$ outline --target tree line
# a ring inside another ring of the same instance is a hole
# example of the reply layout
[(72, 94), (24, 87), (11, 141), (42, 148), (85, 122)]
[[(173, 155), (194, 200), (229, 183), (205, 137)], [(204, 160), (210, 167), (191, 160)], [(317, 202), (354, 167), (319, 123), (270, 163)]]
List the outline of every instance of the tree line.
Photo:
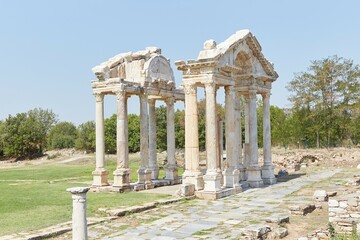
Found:
[[(295, 74), (294, 78), (288, 83), (287, 88), (291, 94), (289, 98), (293, 107), (285, 110), (275, 106), (270, 106), (271, 122), (272, 145), (286, 147), (318, 147), (354, 146), (360, 144), (360, 67), (351, 60), (335, 56), (332, 56), (321, 60), (312, 61), (307, 71)], [(74, 148), (90, 152), (95, 152), (95, 121), (89, 121), (77, 126), (69, 122), (59, 122), (57, 115), (50, 110), (34, 109), (24, 113), (19, 113), (14, 116), (10, 116), (0, 123), (0, 159), (13, 158), (30, 158), (41, 156), (45, 150), (53, 149)], [(140, 150), (140, 117), (135, 114), (128, 114), (128, 134), (129, 152), (136, 152)], [(156, 107), (157, 141), (157, 147), (159, 151), (166, 150), (167, 139), (166, 122), (166, 106)], [(105, 141), (105, 152), (111, 154), (116, 153), (116, 114), (104, 121)], [(185, 125), (184, 110), (176, 110), (175, 115), (175, 126), (176, 148), (184, 148), (185, 142)], [(206, 137), (205, 100), (198, 101), (199, 129), (199, 146), (201, 150), (205, 150)], [(258, 123), (258, 132), (259, 146), (262, 147), (262, 102), (259, 98), (257, 105)], [(223, 105), (217, 104), (217, 119), (224, 119), (225, 111)], [(242, 129), (243, 139), (245, 139), (244, 118), (244, 112), (242, 112)], [(241, 103), (244, 110), (244, 102)], [(226, 140), (224, 135), (224, 146)]]

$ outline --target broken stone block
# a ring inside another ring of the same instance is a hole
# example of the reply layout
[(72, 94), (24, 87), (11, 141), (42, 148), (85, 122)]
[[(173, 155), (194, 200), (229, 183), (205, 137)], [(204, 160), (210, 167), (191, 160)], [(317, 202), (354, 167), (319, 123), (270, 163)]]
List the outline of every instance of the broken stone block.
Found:
[(286, 237), (288, 234), (288, 230), (286, 228), (280, 227), (281, 228), (277, 228), (273, 230), (271, 235), (270, 239), (280, 239)]
[(328, 201), (328, 195), (325, 190), (317, 190), (314, 192), (313, 199), (316, 201), (320, 202), (324, 202)]
[(275, 223), (279, 224), (284, 223), (289, 223), (289, 216), (285, 215), (283, 216), (279, 216), (269, 217), (264, 220), (268, 223)]
[(316, 209), (315, 205), (313, 204), (307, 204), (309, 205), (299, 206), (290, 206), (289, 209), (291, 214), (298, 215), (305, 215), (309, 213), (310, 213)]
[(330, 199), (328, 202), (329, 207), (338, 207), (339, 206), (339, 202), (336, 200)]
[(335, 191), (329, 191), (331, 192), (327, 192), (327, 193), (329, 197), (333, 197), (337, 195), (337, 192)]
[(181, 190), (181, 195), (186, 197), (189, 196), (193, 196), (195, 193), (195, 185), (193, 184), (186, 183), (188, 184), (182, 184), (181, 187), (180, 192)]

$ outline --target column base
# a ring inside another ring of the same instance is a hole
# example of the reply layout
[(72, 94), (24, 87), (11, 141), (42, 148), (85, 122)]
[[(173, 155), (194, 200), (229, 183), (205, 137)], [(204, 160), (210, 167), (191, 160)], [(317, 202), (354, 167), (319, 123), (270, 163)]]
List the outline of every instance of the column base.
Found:
[[(240, 187), (241, 189), (240, 180), (240, 171), (236, 169), (234, 169), (233, 174), (234, 178), (233, 179), (233, 187), (236, 188)], [(242, 189), (241, 190), (242, 192)]]
[(151, 169), (146, 168), (142, 167), (143, 168), (138, 169), (138, 180), (137, 184), (140, 185), (144, 185), (145, 190), (146, 189), (150, 189), (154, 188), (154, 185), (151, 180), (151, 173), (152, 173)]
[(238, 171), (239, 169), (239, 177), (240, 181), (246, 181), (247, 178), (246, 169), (243, 164), (240, 164)]
[(274, 174), (274, 166), (272, 165), (263, 165), (265, 166), (262, 166), (261, 174), (262, 172), (262, 177), (264, 184), (271, 185), (276, 183), (277, 181), (277, 180)]
[(231, 168), (228, 168), (223, 171), (223, 177), (224, 175), (223, 180), (224, 178), (223, 185), (225, 187), (230, 188), (234, 186), (235, 179), (234, 176), (234, 170), (231, 166)]
[(121, 169), (117, 169), (113, 172), (114, 180), (113, 187), (118, 188), (123, 191), (130, 191), (130, 169), (120, 168)]
[(246, 171), (248, 176), (247, 181), (248, 182), (250, 187), (254, 187), (255, 188), (259, 187), (263, 187), (264, 185), (263, 181), (261, 177), (261, 168), (258, 166), (249, 166)]
[(152, 166), (147, 168), (152, 171), (151, 175), (151, 179), (153, 180), (157, 180), (159, 176), (159, 168), (156, 164), (156, 166)]
[(92, 172), (93, 178), (93, 182), (92, 186), (95, 187), (107, 186), (109, 185), (108, 180), (108, 171), (104, 169), (96, 169)]
[(207, 171), (207, 173), (203, 176), (204, 182), (204, 191), (209, 192), (219, 191), (220, 188), (221, 190), (221, 181), (222, 175), (220, 174), (215, 170), (213, 171)]
[(196, 191), (204, 189), (204, 185), (203, 174), (199, 171), (195, 171), (185, 170), (185, 171), (182, 176), (182, 183), (185, 184), (192, 184), (196, 187), (195, 188)]
[(174, 180), (178, 178), (178, 167), (176, 165), (172, 165), (168, 164), (165, 167), (165, 179), (172, 180)]

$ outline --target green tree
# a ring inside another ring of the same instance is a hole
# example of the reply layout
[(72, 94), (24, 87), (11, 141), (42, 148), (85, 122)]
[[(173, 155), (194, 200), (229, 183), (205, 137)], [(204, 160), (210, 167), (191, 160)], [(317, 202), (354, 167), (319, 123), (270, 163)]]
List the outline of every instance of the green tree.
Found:
[(157, 149), (161, 151), (163, 151), (167, 149), (167, 107), (165, 106), (160, 106), (156, 108), (156, 124), (157, 130)]
[(6, 120), (4, 126), (4, 130), (3, 134), (4, 140), (4, 153), (5, 157), (15, 157), (19, 158), (24, 157), (32, 157), (35, 155), (42, 155), (42, 147), (46, 139), (46, 134), (44, 130), (43, 125), (33, 117), (29, 117), (27, 113), (19, 113), (15, 116), (9, 116)]
[(93, 121), (88, 121), (78, 126), (78, 134), (77, 138), (75, 142), (75, 146), (77, 149), (84, 150), (88, 152), (94, 152), (95, 150), (95, 142), (96, 138), (95, 135), (95, 122)]
[(174, 115), (175, 123), (175, 140), (176, 148), (184, 148), (185, 146), (185, 111), (183, 110), (177, 110)]
[(117, 150), (116, 138), (117, 134), (117, 116), (118, 115), (114, 114), (109, 118), (105, 119), (104, 124), (105, 144), (105, 149), (106, 153), (114, 154)]
[[(35, 108), (36, 109), (29, 110), (27, 113), (29, 117), (34, 119), (41, 124), (41, 130), (43, 135), (45, 135), (46, 137), (50, 130), (58, 121), (56, 114), (51, 110), (47, 109)], [(46, 147), (46, 138), (44, 138), (42, 144), (41, 142), (40, 148)]]
[(49, 132), (47, 140), (49, 149), (57, 149), (70, 148), (75, 147), (75, 142), (77, 135), (77, 130), (76, 126), (72, 123), (68, 122), (60, 122), (51, 128)]
[(304, 124), (300, 127), (306, 134), (304, 139), (314, 143), (313, 139), (315, 138), (315, 144), (318, 148), (322, 145), (327, 146), (334, 146), (340, 143), (345, 139), (351, 137), (351, 131), (350, 126), (355, 116), (351, 113), (360, 99), (360, 74), (359, 65), (355, 65), (352, 60), (332, 56), (321, 60), (312, 61), (308, 71), (296, 74), (294, 78), (287, 87), (292, 94), (289, 99), (293, 104), (293, 110), (294, 116), (301, 116), (303, 119), (296, 122)]
[(128, 136), (129, 152), (138, 152), (140, 149), (140, 118), (138, 115), (134, 114), (129, 114), (128, 117)]

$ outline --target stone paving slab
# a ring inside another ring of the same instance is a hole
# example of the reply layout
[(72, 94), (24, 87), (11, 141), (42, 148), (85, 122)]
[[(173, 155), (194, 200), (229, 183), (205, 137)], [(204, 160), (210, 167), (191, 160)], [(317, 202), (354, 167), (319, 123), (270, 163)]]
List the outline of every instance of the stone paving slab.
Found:
[[(254, 234), (258, 234), (258, 230), (264, 229), (268, 226), (266, 222), (269, 218), (277, 218), (288, 214), (288, 210), (278, 207), (283, 203), (283, 199), (307, 185), (315, 183), (331, 177), (340, 170), (317, 172), (291, 180), (263, 188), (251, 189), (242, 193), (225, 198), (216, 200), (200, 200), (196, 199), (191, 201), (174, 203), (169, 207), (162, 206), (147, 211), (146, 215), (156, 218), (154, 221), (125, 229), (122, 230), (112, 227), (113, 222), (103, 223), (100, 225), (105, 228), (112, 228), (112, 230), (108, 230), (103, 234), (101, 239), (132, 239), (134, 233), (137, 233), (137, 239), (149, 239), (153, 240), (160, 239), (238, 239), (245, 238), (245, 236), (241, 236), (242, 232), (252, 230)], [(135, 219), (141, 219), (145, 213), (137, 213), (132, 216)], [(93, 227), (89, 227), (89, 233), (98, 231)], [(299, 197), (294, 197), (294, 201), (299, 201)], [(311, 201), (311, 199), (304, 199)]]

